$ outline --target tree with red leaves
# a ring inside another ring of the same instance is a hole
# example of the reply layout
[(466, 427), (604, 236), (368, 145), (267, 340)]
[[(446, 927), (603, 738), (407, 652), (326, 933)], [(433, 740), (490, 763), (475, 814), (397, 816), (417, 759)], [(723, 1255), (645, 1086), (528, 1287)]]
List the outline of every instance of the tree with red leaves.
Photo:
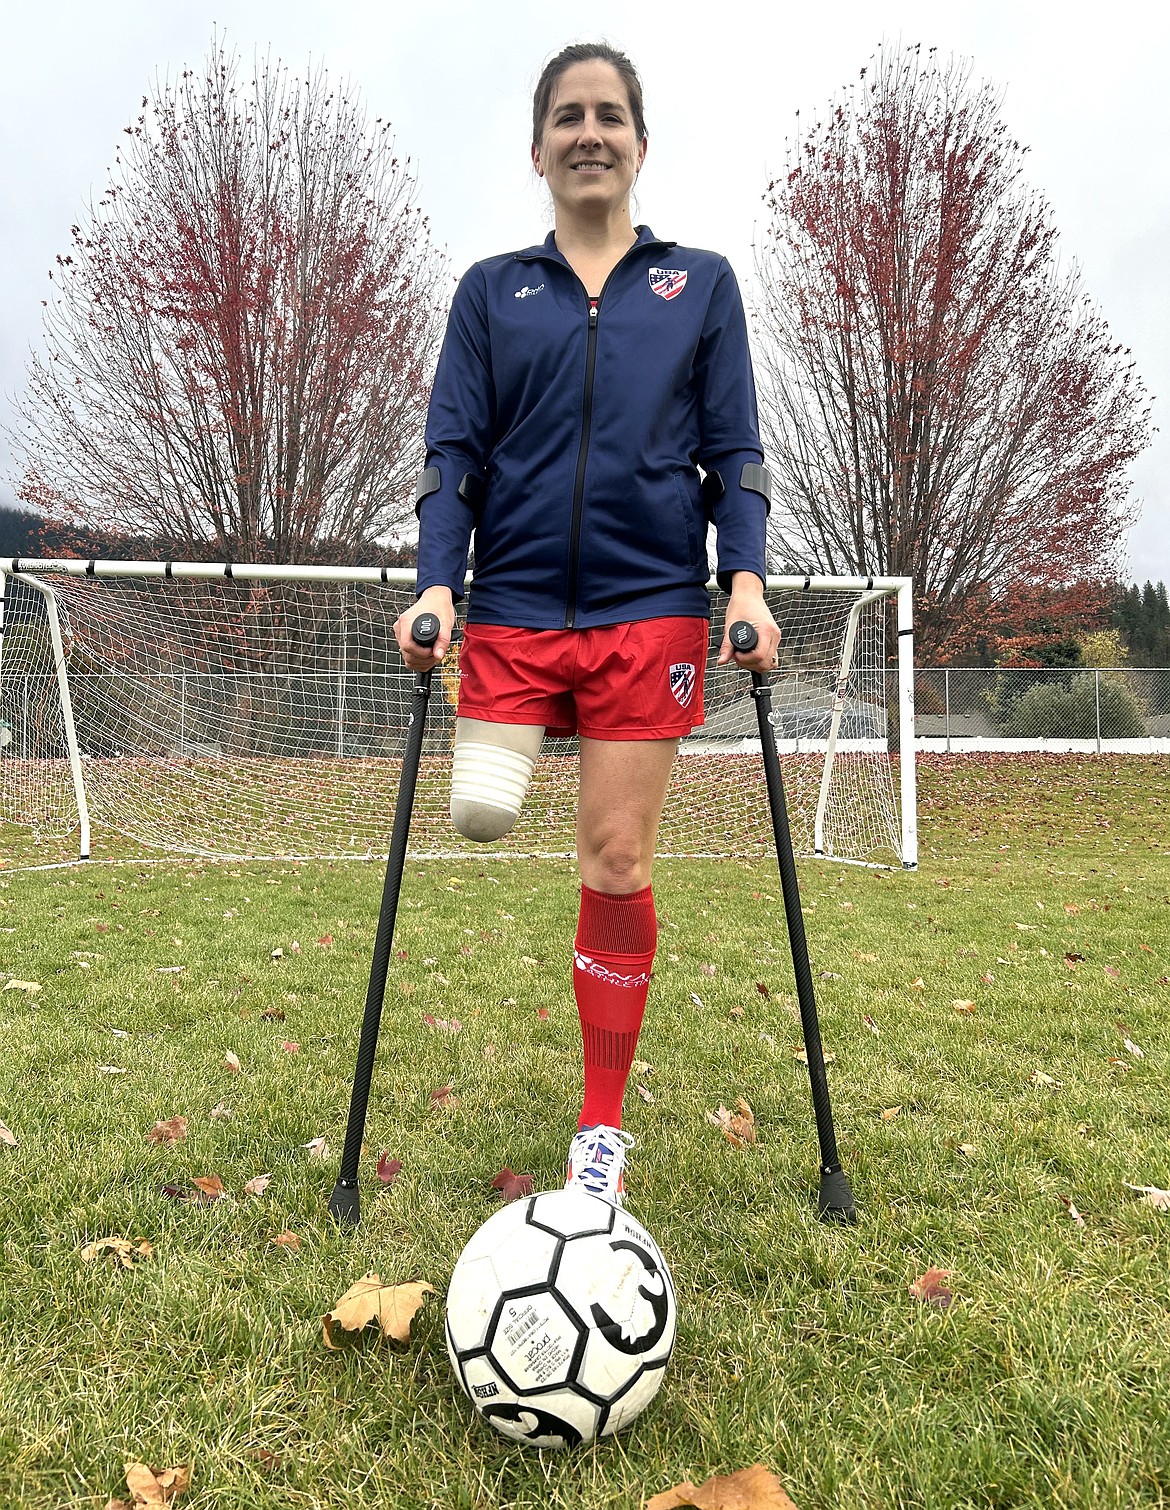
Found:
[(790, 149), (789, 170), (765, 195), (769, 218), (757, 260), (763, 293), (757, 315), (762, 420), (776, 477), (771, 544), (784, 567), (847, 574), (913, 576), (917, 598), (916, 647), (925, 660), (942, 656), (953, 636), (970, 640), (981, 604), (1012, 592), (1107, 580), (1128, 515), (1126, 466), (1149, 439), (1146, 391), (1128, 356), (1082, 293), (1077, 271), (1061, 269), (1049, 208), (1022, 180), (1023, 147), (1010, 137), (991, 87), (971, 84), (969, 67), (915, 49), (880, 52), (840, 103), (803, 133)]
[(216, 45), (205, 70), (157, 87), (126, 132), (112, 180), (52, 272), (54, 294), (45, 307), (45, 358), (33, 360), (22, 408), (20, 497), (51, 515), (158, 541), (176, 554), (279, 561), (352, 560), (411, 516), (412, 484), (419, 467), (430, 376), (442, 330), (445, 270), (417, 205), (410, 163), (396, 157), (388, 123), (369, 120), (355, 98), (321, 71), (296, 79), (280, 64), (260, 66), (250, 83), (239, 82), (236, 62)]

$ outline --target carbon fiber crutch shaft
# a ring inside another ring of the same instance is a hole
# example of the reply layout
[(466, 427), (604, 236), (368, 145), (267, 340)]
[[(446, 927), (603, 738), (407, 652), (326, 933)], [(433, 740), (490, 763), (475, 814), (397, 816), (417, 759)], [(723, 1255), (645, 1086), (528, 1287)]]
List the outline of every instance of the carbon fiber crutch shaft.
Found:
[[(819, 1024), (782, 776), (771, 717), (771, 688), (767, 676), (752, 671), (752, 694), (755, 702), (772, 825), (780, 873), (783, 901), (795, 978), (820, 1152), (819, 1210), (823, 1216), (849, 1222), (857, 1220), (853, 1196), (838, 1155)], [(753, 626), (742, 621), (733, 625), (728, 633), (735, 651), (751, 651), (759, 639)]]
[[(358, 1172), (400, 891), (424, 735), (433, 671), (417, 672), (413, 689), (411, 714), (401, 772), (361, 1032), (339, 1178), (330, 1199), (328, 1210), (338, 1220), (354, 1227), (360, 1219)], [(412, 635), (421, 648), (434, 643), (439, 628), (437, 617), (427, 614), (415, 621)]]

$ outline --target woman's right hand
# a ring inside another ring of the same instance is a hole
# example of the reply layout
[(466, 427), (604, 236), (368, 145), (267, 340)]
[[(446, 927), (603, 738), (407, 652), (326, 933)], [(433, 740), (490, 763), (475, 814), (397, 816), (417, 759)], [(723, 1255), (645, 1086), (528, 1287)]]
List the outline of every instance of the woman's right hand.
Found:
[[(394, 634), (406, 665), (413, 671), (422, 672), (432, 670), (437, 663), (442, 661), (449, 647), (455, 622), (455, 612), (450, 588), (434, 586), (425, 590), (414, 603), (399, 616), (394, 625)], [(432, 647), (421, 647), (414, 642), (411, 631), (416, 618), (427, 612), (435, 614), (439, 620), (440, 627), (438, 636)]]

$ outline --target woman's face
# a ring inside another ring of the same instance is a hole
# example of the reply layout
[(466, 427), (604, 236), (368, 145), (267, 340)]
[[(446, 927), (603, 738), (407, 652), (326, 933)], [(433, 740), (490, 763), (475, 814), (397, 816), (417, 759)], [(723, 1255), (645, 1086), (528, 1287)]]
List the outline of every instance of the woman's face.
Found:
[(558, 79), (551, 106), (544, 120), (540, 142), (532, 146), (532, 159), (537, 172), (547, 181), (557, 211), (592, 212), (619, 209), (626, 205), (647, 149), (646, 137), (638, 137), (625, 83), (613, 65), (601, 59), (573, 64)]

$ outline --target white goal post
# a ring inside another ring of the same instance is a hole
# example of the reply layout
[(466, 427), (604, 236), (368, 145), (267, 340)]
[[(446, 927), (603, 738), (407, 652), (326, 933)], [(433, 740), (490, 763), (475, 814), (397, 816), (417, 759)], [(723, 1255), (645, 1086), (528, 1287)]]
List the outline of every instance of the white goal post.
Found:
[[(74, 833), (80, 856), (158, 852), (226, 858), (358, 857), (385, 854), (414, 681), (393, 646), (392, 623), (413, 597), (414, 571), (406, 569), (0, 558), (0, 823), (26, 825), (45, 841)], [(767, 580), (768, 600), (782, 632), (779, 670), (772, 676), (773, 716), (796, 852), (842, 862), (911, 868), (917, 864), (911, 580), (777, 576)], [(725, 602), (715, 584), (704, 724), (681, 743), (660, 834), (659, 854), (757, 857), (771, 846), (771, 834), (750, 678), (736, 667), (715, 668)], [(576, 778), (575, 741), (546, 740), (527, 805), (511, 835), (493, 846), (468, 845), (445, 816), (458, 679), (457, 647), (436, 673), (411, 835), (414, 857), (572, 854)]]

